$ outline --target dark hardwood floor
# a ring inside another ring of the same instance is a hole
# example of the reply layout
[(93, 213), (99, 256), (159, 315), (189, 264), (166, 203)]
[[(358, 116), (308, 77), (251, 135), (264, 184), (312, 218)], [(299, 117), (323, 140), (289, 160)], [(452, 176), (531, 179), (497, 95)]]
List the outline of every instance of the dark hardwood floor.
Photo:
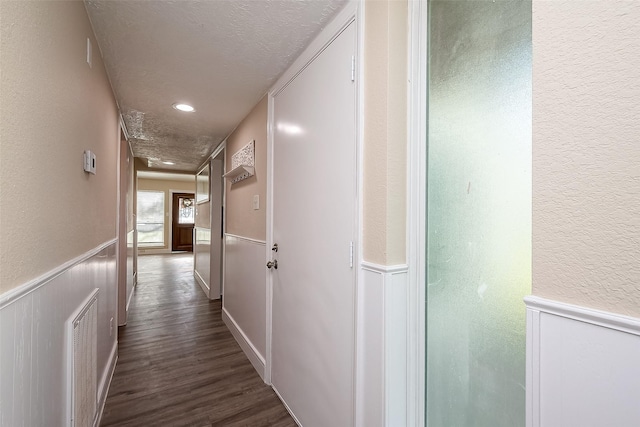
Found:
[(167, 255), (151, 255), (139, 257), (139, 281), (131, 303), (128, 325), (119, 329), (119, 358), (102, 417), (101, 426), (297, 426), (271, 388), (264, 384), (222, 321), (220, 301), (209, 301), (193, 279), (193, 254)]

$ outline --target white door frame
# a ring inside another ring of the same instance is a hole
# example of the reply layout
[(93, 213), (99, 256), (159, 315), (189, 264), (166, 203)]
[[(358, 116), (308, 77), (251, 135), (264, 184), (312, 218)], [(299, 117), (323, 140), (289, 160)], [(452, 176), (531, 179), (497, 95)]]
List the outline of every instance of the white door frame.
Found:
[[(197, 171), (194, 176), (196, 187), (194, 194), (196, 198), (196, 207), (197, 205), (197, 175), (207, 167), (209, 172), (209, 200), (210, 206), (213, 206), (212, 193), (213, 180), (212, 167), (212, 161), (222, 153), (222, 174), (219, 178), (222, 180), (222, 188), (221, 201), (223, 209), (222, 228), (222, 235), (224, 236), (226, 232), (226, 197), (227, 187), (224, 178), (226, 171), (226, 151), (227, 139), (224, 139), (211, 153), (201, 165), (196, 169)], [(220, 270), (221, 274), (220, 281), (220, 293), (219, 297), (222, 298), (224, 291), (225, 250), (226, 248), (224, 237), (221, 244), (220, 263)], [(194, 223), (194, 245), (193, 249), (194, 259), (194, 275), (195, 271), (196, 244), (195, 233), (196, 227)], [(208, 285), (210, 290), (206, 292), (208, 298), (212, 300), (211, 274)], [(212, 228), (213, 209), (210, 209), (209, 223), (210, 231)], [(211, 266), (214, 261), (212, 253), (210, 251), (210, 273), (211, 271)]]
[[(311, 43), (274, 85), (268, 94), (267, 147), (267, 176), (266, 231), (265, 262), (271, 259), (273, 242), (273, 210), (274, 132), (274, 98), (280, 92), (299, 74), (350, 24), (355, 21), (356, 27), (356, 75), (361, 75), (361, 60), (362, 26), (359, 17), (361, 7), (359, 2), (353, 1), (346, 5), (338, 14)], [(354, 221), (356, 232), (354, 247), (354, 269), (358, 270), (361, 239), (362, 194), (361, 190), (362, 174), (362, 133), (361, 126), (362, 106), (361, 79), (356, 78), (356, 118), (356, 170), (356, 186), (358, 193), (358, 199)], [(271, 384), (272, 350), (272, 304), (273, 290), (272, 275), (267, 274), (266, 279), (266, 344), (265, 383)], [(355, 287), (357, 290), (358, 274), (355, 274)], [(354, 359), (354, 376), (357, 372), (357, 367)], [(353, 413), (356, 414), (355, 407), (356, 399), (354, 395), (354, 404)], [(354, 309), (354, 317), (357, 313), (357, 305)], [(357, 294), (354, 303), (357, 303)]]
[[(220, 287), (219, 291), (220, 295), (219, 297), (222, 298), (224, 293), (225, 248), (226, 249), (224, 236), (226, 233), (226, 223), (227, 225), (226, 216), (226, 197), (227, 187), (224, 175), (226, 172), (226, 144), (227, 140), (225, 139), (213, 152), (210, 157), (211, 161), (215, 160), (219, 155), (222, 155), (222, 174), (220, 177), (222, 187), (221, 202), (223, 210), (222, 223), (222, 235), (220, 253), (220, 258), (218, 261), (220, 264)], [(209, 211), (211, 215), (210, 220), (211, 229), (213, 228), (213, 224), (212, 220), (213, 216), (213, 208)], [(210, 175), (210, 186), (213, 185), (212, 175)], [(214, 262), (213, 256), (210, 262)], [(213, 203), (210, 198), (211, 207)], [(210, 293), (209, 297), (211, 297), (211, 288)], [(211, 197), (211, 187), (210, 190), (210, 195)]]
[(428, 51), (427, 25), (428, 3), (420, 1), (409, 1), (409, 51), (408, 63), (409, 77), (408, 100), (408, 123), (409, 137), (407, 155), (408, 176), (407, 233), (409, 280), (409, 297), (407, 302), (408, 328), (407, 393), (408, 399), (407, 406), (408, 426), (425, 426), (426, 415), (426, 370), (425, 365), (426, 355), (426, 241), (427, 185), (426, 181), (427, 161), (427, 144), (428, 82), (427, 69)]

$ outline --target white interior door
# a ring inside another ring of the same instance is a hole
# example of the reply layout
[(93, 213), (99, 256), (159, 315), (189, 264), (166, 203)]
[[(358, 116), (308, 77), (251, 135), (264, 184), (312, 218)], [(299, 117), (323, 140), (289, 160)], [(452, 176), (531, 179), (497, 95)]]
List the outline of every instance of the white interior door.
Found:
[(353, 426), (354, 406), (354, 319), (355, 271), (351, 263), (351, 249), (355, 239), (356, 205), (357, 201), (356, 180), (355, 84), (352, 80), (352, 58), (355, 53), (355, 25), (353, 22), (283, 90), (274, 97), (273, 241), (278, 244), (277, 269), (271, 269), (273, 287), (272, 314), (272, 385), (304, 427)]

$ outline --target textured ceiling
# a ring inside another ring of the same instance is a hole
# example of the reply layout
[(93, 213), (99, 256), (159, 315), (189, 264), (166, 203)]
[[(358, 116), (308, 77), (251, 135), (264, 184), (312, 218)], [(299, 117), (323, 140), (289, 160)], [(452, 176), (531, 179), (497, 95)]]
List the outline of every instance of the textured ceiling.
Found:
[[(153, 168), (194, 171), (202, 163), (211, 150), (229, 134), (328, 21), (344, 4), (346, 0), (291, 0), (277, 1), (265, 0), (151, 1), (129, 0), (86, 0), (85, 2), (130, 139), (135, 156), (151, 160)], [(187, 102), (197, 110), (193, 113), (186, 113), (172, 109), (172, 103)], [(170, 166), (163, 165), (162, 160), (176, 163)]]

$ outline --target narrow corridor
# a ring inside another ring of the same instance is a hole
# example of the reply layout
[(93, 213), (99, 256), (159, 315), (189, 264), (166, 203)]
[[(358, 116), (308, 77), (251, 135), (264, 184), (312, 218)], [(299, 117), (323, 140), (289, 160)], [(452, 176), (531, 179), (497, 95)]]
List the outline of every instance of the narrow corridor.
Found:
[(128, 325), (119, 329), (119, 358), (104, 410), (101, 426), (295, 426), (295, 423), (271, 388), (264, 384), (222, 321), (220, 301), (208, 301), (193, 279), (193, 254), (173, 255), (152, 255), (139, 257), (139, 281), (131, 302)]

